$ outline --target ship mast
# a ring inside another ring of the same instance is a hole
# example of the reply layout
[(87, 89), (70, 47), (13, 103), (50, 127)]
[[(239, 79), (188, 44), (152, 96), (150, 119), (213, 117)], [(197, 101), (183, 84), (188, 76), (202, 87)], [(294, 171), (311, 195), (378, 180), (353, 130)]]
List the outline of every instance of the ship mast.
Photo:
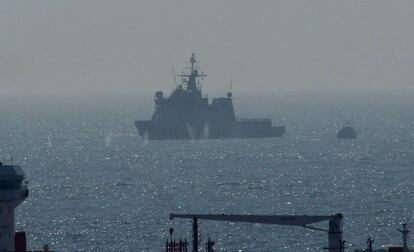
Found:
[(184, 79), (184, 83), (185, 81), (187, 85), (187, 91), (196, 93), (198, 91), (200, 94), (201, 97), (201, 92), (200, 88), (197, 87), (197, 78), (202, 78), (207, 76), (207, 75), (203, 73), (199, 74), (199, 69), (197, 65), (198, 61), (196, 59), (195, 53), (192, 53), (190, 60), (191, 66), (190, 70), (191, 70), (189, 74), (181, 74), (177, 76), (184, 78), (187, 78), (187, 80)]
[(195, 57), (195, 53), (193, 51), (191, 58), (190, 57), (191, 69), (191, 73), (194, 73), (192, 72), (196, 69), (194, 68), (196, 63), (197, 63), (197, 61)]

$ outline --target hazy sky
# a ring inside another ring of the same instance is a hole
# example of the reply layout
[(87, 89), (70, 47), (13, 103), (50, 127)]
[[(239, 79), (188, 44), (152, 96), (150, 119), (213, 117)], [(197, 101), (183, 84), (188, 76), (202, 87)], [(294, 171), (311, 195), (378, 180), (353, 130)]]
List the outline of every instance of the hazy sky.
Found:
[(259, 1), (243, 0), (174, 1), (170, 0), (160, 1), (49, 0), (23, 1), (5, 0), (0, 2), (0, 94), (83, 93), (127, 93), (150, 94), (159, 89), (168, 91), (174, 86), (171, 63), (179, 73), (193, 51), (198, 55), (202, 69), (209, 75), (204, 82), (204, 90), (209, 93), (225, 93), (228, 89), (231, 76), (233, 76), (234, 92), (277, 92), (282, 90), (383, 89), (411, 89), (414, 85), (414, 1), (368, 0), (345, 0)]

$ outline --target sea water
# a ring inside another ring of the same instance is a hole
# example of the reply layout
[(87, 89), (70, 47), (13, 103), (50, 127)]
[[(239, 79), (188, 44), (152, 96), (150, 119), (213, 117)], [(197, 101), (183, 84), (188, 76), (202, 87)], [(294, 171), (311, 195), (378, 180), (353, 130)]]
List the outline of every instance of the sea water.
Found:
[[(191, 220), (169, 220), (169, 213), (279, 214), (330, 215), (341, 212), (344, 216), (344, 236), (349, 248), (364, 248), (369, 234), (374, 237), (376, 245), (401, 242), (400, 234), (396, 231), (401, 221), (414, 222), (414, 123), (412, 94), (401, 94), (394, 92), (372, 93), (367, 92), (360, 94), (295, 94), (268, 96), (260, 99), (246, 95), (234, 99), (238, 117), (267, 117), (288, 128), (282, 138), (172, 141), (144, 141), (138, 136), (133, 120), (150, 118), (153, 109), (151, 97), (118, 96), (96, 97), (5, 97), (0, 100), (0, 150), (13, 163), (21, 165), (26, 173), (30, 193), (28, 199), (16, 209), (16, 228), (26, 230), (29, 248), (38, 249), (44, 244), (57, 251), (162, 251), (170, 227), (174, 227), (176, 237), (185, 237), (191, 241)], [(295, 227), (204, 221), (200, 219), (201, 244), (205, 243), (208, 237), (214, 240), (218, 251), (318, 251), (327, 245), (327, 233)], [(358, 133), (357, 140), (337, 140), (336, 134), (346, 120), (350, 121)], [(313, 226), (328, 229), (328, 223), (324, 222)]]

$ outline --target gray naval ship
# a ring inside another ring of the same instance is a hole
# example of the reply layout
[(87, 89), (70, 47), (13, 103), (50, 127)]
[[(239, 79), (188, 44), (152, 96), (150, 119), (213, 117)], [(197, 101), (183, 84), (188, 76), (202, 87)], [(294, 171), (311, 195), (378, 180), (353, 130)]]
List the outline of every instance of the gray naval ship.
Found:
[(176, 87), (169, 97), (165, 97), (162, 91), (157, 91), (154, 98), (155, 104), (155, 110), (151, 120), (137, 120), (135, 123), (139, 133), (144, 139), (153, 140), (184, 139), (207, 139), (230, 138), (252, 138), (281, 137), (285, 131), (285, 127), (281, 126), (273, 126), (271, 119), (245, 119), (241, 120), (237, 119), (234, 110), (231, 91), (227, 93), (227, 97), (213, 98), (210, 104), (207, 97), (203, 97), (202, 91), (199, 79), (206, 77), (205, 73), (200, 73), (197, 61), (194, 52), (190, 59), (191, 66), (187, 74), (184, 73), (177, 76), (182, 77), (182, 83)]

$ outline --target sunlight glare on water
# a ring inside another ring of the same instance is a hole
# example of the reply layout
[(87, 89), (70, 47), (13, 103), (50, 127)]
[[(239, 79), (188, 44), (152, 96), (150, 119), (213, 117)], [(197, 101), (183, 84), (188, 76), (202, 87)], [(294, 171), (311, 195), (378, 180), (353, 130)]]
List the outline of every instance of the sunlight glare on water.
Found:
[[(350, 104), (346, 98), (313, 100), (280, 98), (268, 101), (271, 109), (253, 106), (236, 100), (236, 112), (244, 117), (270, 117), (277, 123), (287, 126), (287, 132), (283, 138), (182, 141), (144, 141), (137, 134), (133, 121), (150, 117), (147, 103), (137, 101), (132, 97), (91, 100), (80, 98), (76, 101), (51, 98), (47, 101), (35, 100), (1, 100), (1, 152), (13, 154), (16, 163), (22, 165), (29, 183), (30, 196), (16, 211), (17, 228), (26, 230), (30, 249), (40, 248), (46, 242), (56, 251), (161, 251), (170, 227), (174, 226), (177, 234), (191, 240), (191, 226), (189, 221), (176, 220), (172, 222), (168, 219), (169, 213), (297, 214), (320, 215), (343, 213), (345, 238), (350, 248), (365, 247), (365, 240), (370, 235), (374, 236), (377, 244), (400, 243), (400, 234), (395, 231), (401, 221), (413, 222), (414, 188), (414, 133), (413, 102), (403, 97), (381, 104), (382, 98), (369, 100), (358, 97)], [(326, 234), (302, 228), (200, 221), (203, 243), (210, 237), (215, 241), (218, 251), (315, 251), (326, 246)], [(338, 141), (335, 134), (345, 120), (350, 120), (360, 134), (355, 141)], [(328, 223), (320, 223), (320, 227), (326, 228)]]

